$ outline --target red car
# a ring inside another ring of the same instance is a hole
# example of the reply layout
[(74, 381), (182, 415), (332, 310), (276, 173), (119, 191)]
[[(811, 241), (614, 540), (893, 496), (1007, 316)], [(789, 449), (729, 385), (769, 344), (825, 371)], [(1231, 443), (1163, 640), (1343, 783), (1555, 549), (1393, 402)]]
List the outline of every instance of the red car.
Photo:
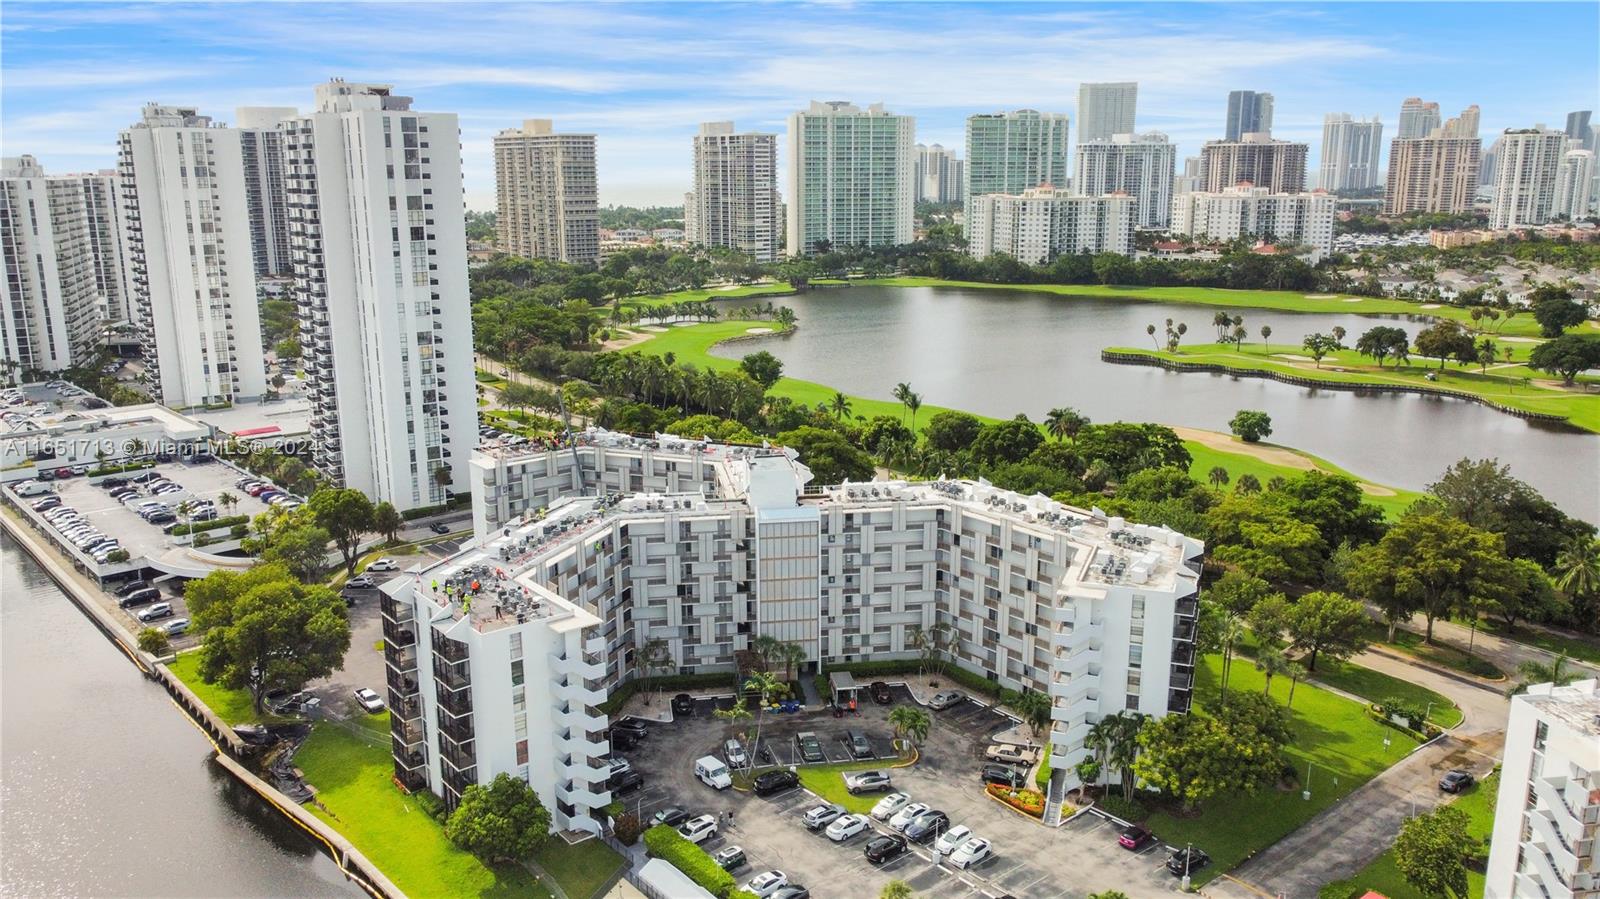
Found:
[(247, 494), (253, 497), (259, 496), (261, 493), (271, 489), (268, 485), (260, 484), (252, 486), (246, 490)]
[(1137, 851), (1155, 840), (1154, 834), (1145, 826), (1141, 824), (1132, 824), (1126, 828), (1119, 834), (1118, 841), (1119, 845), (1126, 849)]
[(58, 479), (71, 478), (74, 474), (73, 468), (68, 467), (63, 467), (55, 470), (54, 474)]

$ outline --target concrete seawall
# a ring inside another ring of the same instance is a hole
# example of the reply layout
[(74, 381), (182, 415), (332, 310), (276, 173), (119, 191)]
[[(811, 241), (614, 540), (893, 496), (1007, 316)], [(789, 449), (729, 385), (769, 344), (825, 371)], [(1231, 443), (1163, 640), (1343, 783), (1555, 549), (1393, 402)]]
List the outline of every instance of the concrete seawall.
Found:
[(66, 597), (75, 604), (96, 627), (121, 650), (146, 677), (160, 684), (217, 749), (216, 761), (244, 784), (314, 837), (348, 877), (377, 899), (406, 899), (406, 895), (342, 835), (249, 770), (238, 758), (245, 753), (246, 743), (162, 662), (137, 648), (136, 638), (89, 593), (89, 589), (14, 512), (0, 503), (0, 526), (46, 573)]

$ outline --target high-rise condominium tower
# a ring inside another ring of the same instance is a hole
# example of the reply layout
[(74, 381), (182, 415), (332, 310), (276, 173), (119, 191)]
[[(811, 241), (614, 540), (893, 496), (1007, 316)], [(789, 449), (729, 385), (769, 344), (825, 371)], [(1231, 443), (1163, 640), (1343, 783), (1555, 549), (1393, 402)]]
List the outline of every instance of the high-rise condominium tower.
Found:
[(1253, 132), (1236, 141), (1207, 141), (1202, 148), (1203, 190), (1210, 192), (1223, 191), (1244, 181), (1275, 194), (1300, 192), (1305, 189), (1306, 162), (1309, 148), (1307, 144), (1272, 139), (1265, 133)]
[(135, 323), (141, 331), (150, 383), (161, 403), (177, 408), (258, 398), (266, 389), (249, 211), (239, 129), (216, 126), (194, 108), (151, 104), (144, 107), (141, 121), (122, 131), (119, 140), (119, 175), (123, 198), (122, 226)]
[(970, 197), (991, 193), (1017, 194), (1024, 190), (1046, 184), (1064, 188), (1069, 178), (1069, 118), (1067, 114), (1043, 113), (1028, 108), (1014, 111), (968, 116), (966, 130), (966, 154), (962, 194), (964, 203), (970, 203)]
[(913, 236), (914, 117), (890, 113), (881, 103), (863, 109), (843, 101), (812, 102), (808, 108), (788, 116), (787, 252), (791, 255), (811, 255), (823, 243), (836, 247), (908, 244)]
[(312, 402), (311, 430), (315, 465), (336, 484), (354, 488), (401, 510), (444, 503), (452, 486), (465, 492), (468, 457), (477, 439), (471, 313), (468, 296), (459, 130), (455, 114), (417, 112), (388, 86), (333, 81), (317, 86), (314, 111), (284, 123), (288, 191), (295, 198), (289, 214), (296, 299)]
[(1588, 150), (1574, 148), (1566, 151), (1558, 171), (1552, 215), (1564, 216), (1573, 221), (1586, 217), (1589, 213), (1592, 187), (1595, 176), (1595, 153)]
[(497, 248), (512, 255), (577, 263), (594, 263), (599, 257), (596, 135), (555, 133), (550, 119), (529, 119), (520, 128), (502, 131), (494, 137), (497, 198)]
[(1379, 163), (1383, 125), (1378, 118), (1354, 120), (1347, 113), (1330, 113), (1325, 117), (1319, 178), (1319, 187), (1332, 192), (1372, 189), (1381, 183)]
[[(109, 303), (120, 303), (118, 240), (114, 208), (106, 206), (114, 191), (114, 175), (47, 176), (35, 157), (24, 156), (0, 161), (0, 258), (6, 275), (0, 287), (0, 357), (10, 364), (0, 370), (0, 382), (12, 383), (29, 371), (55, 371), (93, 363), (99, 347), (100, 325)], [(100, 281), (110, 273), (112, 295), (106, 295)]]
[(1074, 195), (1098, 197), (1114, 193), (1124, 193), (1134, 198), (1136, 206), (1136, 226), (1140, 228), (1165, 228), (1171, 214), (1176, 149), (1164, 133), (1151, 132), (1139, 135), (1120, 134), (1107, 141), (1079, 144), (1074, 178), (1072, 184)]
[(927, 146), (918, 143), (915, 147), (914, 180), (916, 202), (948, 203), (961, 201), (964, 176), (964, 163), (953, 150), (949, 150), (938, 144)]
[(1491, 229), (1505, 229), (1544, 224), (1550, 220), (1555, 200), (1557, 173), (1562, 164), (1567, 142), (1566, 133), (1559, 131), (1535, 128), (1505, 131), (1502, 150), (1497, 165), (1495, 194), (1491, 207), (1489, 225)]
[(1569, 140), (1576, 140), (1584, 143), (1583, 149), (1596, 149), (1587, 145), (1593, 136), (1590, 123), (1592, 114), (1592, 110), (1582, 110), (1568, 113), (1566, 120), (1565, 133)]
[(287, 209), (288, 199), (285, 191), (283, 135), (278, 123), (298, 115), (293, 107), (238, 107), (236, 111), (236, 124), (240, 133), (255, 269), (257, 277), (285, 276), (291, 273)]
[(685, 197), (685, 237), (690, 243), (712, 247), (728, 247), (750, 255), (762, 263), (775, 259), (778, 246), (779, 208), (776, 183), (776, 135), (769, 133), (735, 133), (733, 122), (703, 123), (693, 142), (694, 190)]
[(1441, 125), (1437, 124), (1437, 104), (1424, 104), (1414, 98), (1401, 110), (1404, 117), (1407, 108), (1431, 113), (1434, 126), (1421, 135), (1399, 137), (1392, 141), (1385, 190), (1385, 213), (1395, 215), (1411, 212), (1459, 213), (1470, 210), (1478, 186), (1482, 147), (1479, 137), (1479, 108), (1474, 104)]
[(1115, 134), (1131, 133), (1135, 130), (1137, 82), (1113, 82), (1109, 83), (1080, 83), (1078, 100), (1079, 142), (1108, 140)]
[(1440, 125), (1440, 108), (1437, 102), (1424, 101), (1420, 98), (1412, 97), (1402, 102), (1396, 138), (1403, 139), (1426, 137)]
[(1267, 134), (1272, 130), (1273, 108), (1273, 94), (1246, 90), (1236, 90), (1229, 93), (1226, 121), (1225, 140), (1238, 141), (1246, 134), (1257, 133)]

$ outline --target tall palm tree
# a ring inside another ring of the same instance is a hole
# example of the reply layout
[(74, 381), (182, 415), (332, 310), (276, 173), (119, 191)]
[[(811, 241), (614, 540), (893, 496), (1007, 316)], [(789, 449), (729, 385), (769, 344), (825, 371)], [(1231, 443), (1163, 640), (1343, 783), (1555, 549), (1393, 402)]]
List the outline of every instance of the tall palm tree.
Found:
[(1050, 410), (1045, 420), (1045, 424), (1049, 433), (1058, 440), (1067, 439), (1075, 439), (1077, 434), (1087, 422), (1086, 418), (1071, 407), (1058, 407)]
[(1517, 670), (1524, 676), (1525, 682), (1516, 689), (1524, 689), (1527, 684), (1540, 683), (1549, 683), (1559, 686), (1572, 682), (1580, 677), (1580, 672), (1569, 669), (1570, 658), (1564, 653), (1560, 653), (1548, 664), (1532, 661), (1523, 662)]
[(1600, 592), (1600, 540), (1593, 536), (1572, 539), (1555, 557), (1555, 586), (1570, 596), (1592, 596)]
[(1230, 479), (1229, 473), (1225, 467), (1219, 465), (1211, 468), (1208, 474), (1208, 479), (1213, 487), (1220, 488), (1228, 484)]
[(836, 391), (832, 399), (827, 403), (830, 410), (835, 416), (841, 420), (851, 418), (852, 406), (851, 400), (845, 394)]
[(779, 648), (778, 660), (783, 663), (784, 671), (784, 677), (786, 682), (793, 680), (793, 673), (799, 666), (805, 662), (805, 650), (799, 643), (783, 642)]
[(907, 404), (907, 399), (912, 393), (910, 385), (904, 381), (897, 384), (892, 393), (893, 397), (903, 405), (903, 413), (902, 420), (905, 420), (905, 412), (908, 411)]
[(898, 705), (889, 714), (888, 721), (894, 727), (896, 734), (903, 738), (908, 738), (914, 745), (926, 739), (931, 728), (932, 720), (928, 712), (920, 708), (908, 705)]
[(1146, 332), (1151, 338), (1158, 351), (1160, 350), (1160, 345), (1156, 338), (1157, 328), (1155, 324), (1148, 324), (1146, 328)]
[(1264, 675), (1265, 684), (1263, 694), (1270, 696), (1270, 685), (1274, 676), (1288, 673), (1289, 662), (1281, 649), (1273, 646), (1263, 646), (1258, 653), (1255, 663), (1256, 668)]
[(1260, 329), (1260, 334), (1263, 340), (1264, 347), (1265, 347), (1272, 333), (1272, 328), (1268, 325), (1263, 325)]
[(1292, 710), (1292, 704), (1296, 687), (1299, 681), (1306, 677), (1308, 672), (1304, 665), (1295, 660), (1288, 660), (1286, 673), (1291, 679), (1291, 686), (1287, 697), (1286, 710)]
[(910, 426), (911, 430), (915, 435), (917, 411), (922, 407), (922, 399), (920, 394), (911, 391), (903, 401), (910, 415)]

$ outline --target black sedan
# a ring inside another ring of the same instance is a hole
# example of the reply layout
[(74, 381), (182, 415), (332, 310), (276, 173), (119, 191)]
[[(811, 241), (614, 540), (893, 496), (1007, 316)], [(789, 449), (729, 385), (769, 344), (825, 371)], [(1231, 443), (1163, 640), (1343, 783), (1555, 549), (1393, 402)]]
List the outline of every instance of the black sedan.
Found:
[(451, 532), (449, 526), (441, 522), (437, 522), (429, 525), (429, 530), (433, 533), (439, 535), (446, 535)]
[(925, 843), (932, 840), (949, 827), (950, 820), (947, 814), (938, 810), (932, 810), (923, 813), (913, 820), (907, 827), (905, 831), (906, 837), (912, 841), (919, 843)]
[(671, 703), (673, 713), (676, 715), (692, 715), (694, 710), (695, 704), (693, 697), (689, 694), (685, 693), (681, 693), (674, 696)]
[(995, 764), (986, 764), (981, 771), (981, 780), (987, 784), (998, 784), (1015, 789), (1025, 781), (1025, 775), (1010, 766)]
[(1438, 784), (1439, 789), (1444, 792), (1455, 794), (1467, 789), (1475, 783), (1475, 779), (1472, 774), (1464, 770), (1456, 769), (1448, 772), (1442, 777)]
[(614, 775), (608, 780), (608, 789), (614, 794), (624, 794), (643, 788), (645, 784), (643, 776), (637, 771), (628, 770)]
[(881, 864), (894, 859), (905, 853), (908, 847), (907, 840), (903, 837), (891, 835), (877, 837), (869, 841), (864, 848), (864, 855), (872, 864)]
[(799, 783), (798, 775), (794, 771), (784, 770), (767, 771), (756, 777), (752, 786), (753, 792), (758, 796), (767, 796), (796, 787)]
[(667, 807), (657, 812), (651, 821), (653, 825), (665, 825), (675, 828), (687, 821), (691, 816), (689, 812), (679, 807)]
[(1166, 866), (1169, 872), (1175, 876), (1184, 876), (1195, 872), (1210, 864), (1210, 858), (1203, 850), (1193, 847), (1188, 848), (1175, 850), (1167, 859)]
[(625, 732), (641, 740), (649, 735), (646, 723), (641, 719), (629, 716), (620, 719), (612, 725), (612, 732)]

